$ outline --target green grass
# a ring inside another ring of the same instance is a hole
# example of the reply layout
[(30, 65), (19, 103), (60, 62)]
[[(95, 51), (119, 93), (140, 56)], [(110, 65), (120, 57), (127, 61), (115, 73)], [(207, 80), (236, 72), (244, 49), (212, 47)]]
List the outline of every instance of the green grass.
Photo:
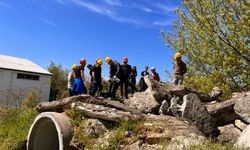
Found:
[(25, 140), (27, 139), (28, 131), (31, 125), (34, 120), (35, 116), (38, 114), (36, 110), (34, 109), (18, 109), (10, 108), (12, 109), (7, 109), (6, 111), (0, 120), (0, 150), (17, 150), (21, 149), (22, 145), (23, 145)]

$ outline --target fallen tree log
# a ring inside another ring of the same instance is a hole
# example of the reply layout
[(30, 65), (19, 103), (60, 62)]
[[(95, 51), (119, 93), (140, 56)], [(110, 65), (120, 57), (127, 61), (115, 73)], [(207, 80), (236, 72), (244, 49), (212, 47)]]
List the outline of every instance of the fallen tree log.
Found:
[(138, 114), (142, 113), (140, 111), (133, 108), (127, 106), (117, 101), (103, 100), (93, 97), (89, 95), (77, 95), (79, 96), (74, 96), (65, 98), (60, 100), (49, 102), (45, 102), (39, 103), (36, 107), (36, 108), (38, 112), (55, 111), (60, 111), (64, 108), (66, 107), (70, 107), (71, 104), (75, 102), (79, 102), (91, 104), (102, 105), (108, 107), (114, 108), (120, 110), (128, 112), (132, 112), (134, 114)]
[(92, 118), (105, 120), (107, 121), (120, 122), (125, 119), (134, 120), (134, 121), (138, 120), (142, 120), (144, 119), (144, 115), (140, 114), (133, 114), (130, 112), (126, 112), (118, 110), (114, 108), (105, 107), (101, 105), (89, 104), (78, 102), (74, 103), (72, 103), (72, 108), (75, 109), (79, 110), (83, 115)]

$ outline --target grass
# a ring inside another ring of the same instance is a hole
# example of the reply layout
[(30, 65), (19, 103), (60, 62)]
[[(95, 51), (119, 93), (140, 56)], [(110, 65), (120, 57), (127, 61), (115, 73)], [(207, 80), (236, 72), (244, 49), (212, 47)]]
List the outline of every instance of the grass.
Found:
[[(5, 112), (0, 120), (0, 150), (20, 150), (25, 143), (25, 142), (27, 138), (28, 132), (31, 125), (34, 120), (35, 116), (39, 113), (34, 109), (22, 109), (10, 108), (3, 111)], [(0, 109), (2, 110), (1, 112), (4, 110)]]

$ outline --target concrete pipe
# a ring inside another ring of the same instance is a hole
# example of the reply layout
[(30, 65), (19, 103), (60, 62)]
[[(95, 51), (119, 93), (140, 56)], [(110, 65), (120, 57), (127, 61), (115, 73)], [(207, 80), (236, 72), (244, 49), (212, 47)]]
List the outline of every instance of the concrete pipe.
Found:
[(69, 144), (73, 136), (73, 131), (74, 133), (73, 127), (70, 122), (70, 120), (65, 114), (52, 112), (46, 112), (38, 115), (35, 119), (29, 131), (27, 142), (27, 150), (68, 150), (69, 148)]

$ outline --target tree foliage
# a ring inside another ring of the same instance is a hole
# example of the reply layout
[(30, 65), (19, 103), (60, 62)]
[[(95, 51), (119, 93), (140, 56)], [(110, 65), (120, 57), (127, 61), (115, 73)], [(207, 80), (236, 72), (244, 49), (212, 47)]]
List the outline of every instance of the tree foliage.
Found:
[(51, 73), (52, 73), (51, 83), (50, 96), (50, 100), (54, 100), (66, 97), (68, 96), (67, 81), (67, 76), (69, 71), (63, 68), (61, 64), (56, 64), (53, 62), (52, 61), (48, 67), (48, 71)]
[(209, 91), (214, 86), (218, 86), (224, 89), (226, 95), (232, 92), (239, 91), (245, 91), (250, 90), (250, 49), (249, 51), (250, 41), (249, 37), (250, 29), (250, 2), (247, 0), (183, 0), (183, 7), (177, 8), (176, 12), (178, 19), (173, 23), (174, 32), (165, 33), (162, 31), (163, 36), (166, 41), (166, 45), (173, 50), (181, 52), (185, 56), (184, 58), (187, 63), (189, 72), (185, 80), (185, 84), (204, 91), (205, 92)]

